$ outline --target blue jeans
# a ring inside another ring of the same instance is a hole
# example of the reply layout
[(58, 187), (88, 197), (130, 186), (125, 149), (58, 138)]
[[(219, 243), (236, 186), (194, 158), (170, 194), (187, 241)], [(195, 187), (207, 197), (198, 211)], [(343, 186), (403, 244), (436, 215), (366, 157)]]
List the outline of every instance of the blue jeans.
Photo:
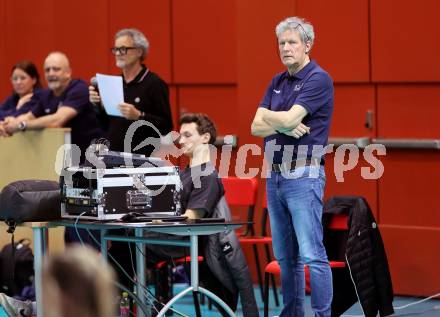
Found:
[(316, 317), (331, 317), (331, 305), (333, 293), (332, 280), (332, 275), (327, 256), (323, 243), (322, 214), (323, 205), (322, 200), (325, 183), (325, 172), (322, 166), (307, 166), (298, 168), (289, 172), (271, 172), (271, 177), (267, 179), (267, 197), (273, 243), (274, 256), (280, 264), (282, 291), (284, 307), (279, 317), (304, 317), (305, 282), (304, 273), (304, 264), (308, 264), (310, 271), (310, 280), (312, 293), (311, 298), (311, 305)]

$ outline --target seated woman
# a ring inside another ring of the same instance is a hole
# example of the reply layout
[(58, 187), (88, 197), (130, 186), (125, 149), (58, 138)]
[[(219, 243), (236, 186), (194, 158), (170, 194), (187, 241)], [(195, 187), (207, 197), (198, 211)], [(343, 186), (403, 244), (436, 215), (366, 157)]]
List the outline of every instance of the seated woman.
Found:
[(41, 87), (40, 77), (36, 67), (32, 62), (24, 60), (16, 64), (12, 68), (11, 81), (13, 88), (13, 94), (7, 98), (4, 102), (0, 104), (0, 127), (2, 121), (9, 116), (15, 117), (22, 114), (26, 113), (31, 110), (29, 106), (33, 105), (29, 102), (34, 93)]

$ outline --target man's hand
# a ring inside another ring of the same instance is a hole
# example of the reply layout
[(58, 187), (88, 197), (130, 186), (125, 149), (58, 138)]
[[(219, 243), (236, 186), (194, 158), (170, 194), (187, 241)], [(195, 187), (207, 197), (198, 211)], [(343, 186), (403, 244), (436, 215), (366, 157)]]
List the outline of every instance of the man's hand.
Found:
[(185, 216), (189, 219), (199, 219), (204, 217), (205, 211), (206, 210), (200, 209), (186, 209), (185, 213), (181, 216)]
[(306, 134), (310, 134), (310, 128), (302, 123), (300, 123), (296, 128), (290, 131), (283, 131), (283, 133), (289, 136), (291, 136), (297, 139), (301, 138), (302, 136)]
[(95, 105), (100, 103), (101, 101), (101, 99), (98, 92), (96, 90), (94, 86), (90, 85), (89, 88), (89, 101)]
[(11, 135), (20, 130), (18, 126), (20, 122), (21, 121), (14, 117), (6, 117), (4, 121), (4, 128), (7, 134)]
[(6, 131), (4, 121), (1, 121), (0, 124), (0, 137), (8, 137), (12, 135), (10, 134)]
[(294, 130), (302, 121), (307, 114), (307, 110), (303, 106), (294, 104), (288, 111), (267, 111), (263, 113), (264, 119), (268, 124), (278, 131)]
[(180, 157), (184, 154), (184, 149), (176, 146), (178, 142), (180, 135), (177, 131), (171, 131), (166, 135), (161, 137), (160, 147), (155, 149), (151, 155), (151, 156), (158, 157), (164, 160), (171, 162), (171, 155), (176, 159)]
[(136, 109), (134, 105), (126, 103), (122, 103), (118, 105), (118, 107), (124, 117), (129, 120), (138, 120), (142, 112), (137, 109)]

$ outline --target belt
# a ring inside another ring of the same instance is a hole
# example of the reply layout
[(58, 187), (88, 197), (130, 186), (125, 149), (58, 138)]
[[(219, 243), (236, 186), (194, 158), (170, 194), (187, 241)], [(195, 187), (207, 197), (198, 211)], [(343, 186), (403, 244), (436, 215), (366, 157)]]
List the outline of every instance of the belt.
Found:
[(271, 165), (271, 170), (274, 172), (282, 172), (291, 171), (297, 168), (309, 166), (318, 166), (323, 165), (323, 161), (319, 158), (314, 157), (314, 158), (299, 159), (289, 162), (287, 162), (279, 164), (275, 164), (275, 163)]

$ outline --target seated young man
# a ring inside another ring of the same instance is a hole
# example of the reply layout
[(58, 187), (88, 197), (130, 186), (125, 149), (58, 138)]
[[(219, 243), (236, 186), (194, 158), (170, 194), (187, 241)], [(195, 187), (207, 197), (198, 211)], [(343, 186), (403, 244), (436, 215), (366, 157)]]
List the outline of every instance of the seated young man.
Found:
[(186, 114), (180, 120), (180, 133), (179, 142), (182, 151), (189, 159), (189, 165), (180, 173), (183, 189), (181, 197), (183, 215), (191, 219), (198, 218), (211, 217), (214, 209), (220, 199), (224, 194), (224, 189), (217, 172), (211, 162), (209, 145), (213, 144), (216, 138), (216, 129), (212, 121), (205, 114)]
[[(225, 192), (223, 186), (213, 165), (210, 160), (210, 146), (216, 138), (216, 129), (209, 117), (204, 114), (185, 114), (180, 121), (180, 137), (179, 142), (182, 148), (182, 152), (189, 158), (189, 166), (182, 170), (180, 175), (183, 187), (181, 199), (183, 214), (189, 218), (213, 217), (218, 210), (228, 208), (221, 203), (226, 204), (223, 196)], [(202, 238), (199, 245), (202, 249), (201, 254), (206, 255), (220, 262), (219, 266), (217, 262), (213, 271), (208, 265), (201, 269), (201, 281), (205, 287), (227, 303), (235, 311), (239, 294), (242, 305), (243, 315), (247, 317), (255, 317), (259, 316), (250, 273), (246, 261), (234, 232), (233, 231), (219, 239), (212, 239), (206, 244)], [(147, 261), (153, 265), (160, 261), (188, 255), (188, 248), (147, 245)], [(164, 287), (160, 290), (159, 299), (162, 303), (167, 300), (167, 275), (160, 275), (165, 278), (156, 284)], [(32, 310), (31, 303), (15, 302), (17, 312), (22, 309), (27, 312), (24, 316), (29, 316)], [(166, 237), (170, 239), (179, 239), (177, 236), (146, 232), (145, 237)], [(227, 252), (223, 253), (219, 242), (229, 238), (230, 245)], [(229, 316), (221, 307), (217, 307), (223, 316)]]
[[(180, 129), (179, 143), (183, 154), (189, 158), (189, 165), (179, 173), (183, 188), (181, 196), (182, 215), (186, 216), (191, 219), (212, 217), (225, 193), (222, 183), (214, 166), (211, 161), (210, 149), (216, 138), (216, 129), (212, 121), (207, 115), (199, 113), (184, 114), (179, 121)], [(238, 243), (236, 255), (232, 260), (240, 265), (240, 270), (235, 269), (238, 265), (225, 265), (224, 271), (213, 275), (208, 266), (201, 268), (202, 275), (201, 280), (205, 287), (223, 299), (234, 310), (239, 292), (245, 316), (258, 316), (258, 312), (251, 278), (245, 258)], [(151, 265), (160, 261), (187, 255), (189, 251), (185, 248), (153, 245), (146, 245), (147, 251), (147, 260)], [(161, 287), (158, 297), (161, 302), (166, 301), (168, 291), (166, 271), (157, 285)], [(200, 240), (201, 254), (206, 253), (204, 249), (207, 244)], [(232, 286), (223, 281), (227, 280), (235, 282)], [(150, 237), (159, 235), (155, 233), (145, 233)], [(217, 275), (226, 276), (220, 280), (215, 275)], [(170, 239), (179, 239), (175, 236), (169, 236)], [(224, 258), (225, 264), (229, 261)], [(219, 309), (221, 313), (225, 315), (223, 311)]]

